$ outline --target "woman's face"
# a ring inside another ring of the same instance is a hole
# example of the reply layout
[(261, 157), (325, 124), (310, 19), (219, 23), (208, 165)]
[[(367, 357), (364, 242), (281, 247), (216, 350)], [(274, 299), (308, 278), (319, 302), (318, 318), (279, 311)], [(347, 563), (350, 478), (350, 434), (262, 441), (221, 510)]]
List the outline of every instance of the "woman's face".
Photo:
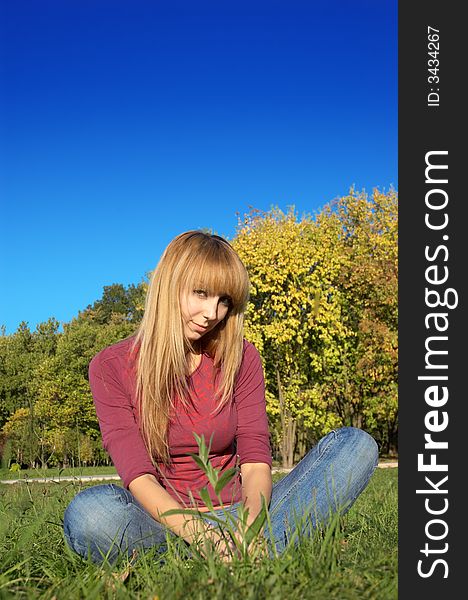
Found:
[(222, 321), (229, 311), (231, 304), (231, 299), (227, 296), (217, 296), (209, 295), (204, 289), (197, 289), (181, 294), (180, 298), (182, 319), (186, 337), (191, 341), (196, 341), (200, 339), (207, 333), (212, 330)]

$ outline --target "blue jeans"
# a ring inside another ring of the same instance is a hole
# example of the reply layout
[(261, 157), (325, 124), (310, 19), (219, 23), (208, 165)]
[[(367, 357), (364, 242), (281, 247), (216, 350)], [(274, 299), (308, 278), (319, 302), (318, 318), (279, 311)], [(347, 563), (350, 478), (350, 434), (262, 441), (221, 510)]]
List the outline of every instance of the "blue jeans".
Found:
[[(333, 514), (346, 512), (366, 486), (377, 465), (378, 459), (377, 445), (373, 438), (364, 431), (350, 427), (345, 427), (331, 432), (319, 441), (290, 473), (274, 484), (269, 509), (271, 527), (265, 527), (264, 534), (272, 549), (273, 543), (278, 553), (283, 552), (295, 530), (299, 527), (306, 531), (326, 523)], [(94, 563), (101, 563), (105, 558), (113, 563), (120, 555), (131, 555), (134, 550), (156, 547), (162, 554), (167, 548), (167, 535), (174, 535), (145, 511), (127, 489), (111, 484), (90, 487), (77, 494), (65, 511), (64, 520), (65, 538), (72, 549), (85, 558), (89, 555)], [(239, 502), (226, 508), (215, 511), (216, 517), (226, 522), (228, 512), (235, 517)], [(203, 517), (210, 521), (210, 513), (203, 513)]]

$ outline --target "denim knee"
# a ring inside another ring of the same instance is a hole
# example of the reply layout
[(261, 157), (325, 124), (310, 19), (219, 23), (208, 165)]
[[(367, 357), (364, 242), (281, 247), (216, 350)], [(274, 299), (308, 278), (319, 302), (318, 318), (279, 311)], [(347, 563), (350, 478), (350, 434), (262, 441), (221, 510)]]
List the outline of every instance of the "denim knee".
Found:
[(371, 435), (360, 429), (352, 427), (345, 427), (336, 431), (338, 437), (343, 439), (344, 442), (343, 449), (347, 455), (353, 457), (350, 464), (352, 477), (355, 488), (351, 496), (351, 504), (367, 485), (378, 464), (379, 453), (377, 443)]
[(347, 442), (353, 449), (356, 454), (357, 462), (368, 465), (373, 468), (377, 467), (379, 453), (377, 444), (373, 437), (364, 430), (353, 427), (344, 427), (335, 431), (337, 434), (343, 436)]
[(129, 491), (119, 486), (108, 484), (88, 488), (79, 493), (72, 501), (64, 513), (64, 532), (66, 540), (72, 549), (85, 558), (91, 556), (93, 562), (100, 563), (105, 559), (110, 562), (114, 562), (121, 555), (131, 556), (134, 551), (143, 551), (153, 547), (160, 553), (166, 552), (167, 546), (166, 539), (167, 529), (153, 518), (135, 499)]
[(85, 558), (90, 554), (94, 562), (101, 562), (107, 553), (114, 559), (120, 552), (121, 531), (119, 534), (119, 503), (121, 506), (120, 494), (127, 492), (122, 488), (109, 484), (90, 487), (77, 494), (69, 504), (64, 514), (64, 532), (67, 543), (73, 550)]

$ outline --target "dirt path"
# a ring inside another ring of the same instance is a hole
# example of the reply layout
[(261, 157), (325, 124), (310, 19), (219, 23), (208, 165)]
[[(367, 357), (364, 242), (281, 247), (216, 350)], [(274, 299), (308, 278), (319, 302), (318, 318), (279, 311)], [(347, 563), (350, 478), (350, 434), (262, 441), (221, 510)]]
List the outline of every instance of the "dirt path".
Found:
[[(91, 481), (119, 481), (120, 477), (117, 475), (83, 475), (81, 476), (67, 476), (38, 478), (21, 478), (6, 480), (0, 480), (0, 484), (31, 483), (58, 483), (68, 481), (84, 482)], [(398, 468), (398, 461), (383, 461), (378, 464), (378, 468)], [(274, 467), (272, 470), (273, 473), (282, 472), (288, 472), (292, 469), (285, 469), (278, 467)]]

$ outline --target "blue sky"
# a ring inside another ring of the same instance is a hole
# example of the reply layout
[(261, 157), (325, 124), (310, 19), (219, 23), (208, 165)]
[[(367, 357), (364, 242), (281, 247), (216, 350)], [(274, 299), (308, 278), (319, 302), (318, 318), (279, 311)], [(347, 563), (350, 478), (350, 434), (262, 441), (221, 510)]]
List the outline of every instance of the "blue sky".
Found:
[(334, 197), (345, 195), (352, 185), (359, 190), (397, 188), (397, 0), (318, 1), (90, 0), (0, 0), (0, 139), (1, 265), (0, 323), (12, 334), (23, 319), (31, 328), (53, 316), (64, 323), (101, 296), (103, 285), (137, 283), (155, 266), (165, 245), (177, 234), (188, 229), (207, 227), (228, 238), (234, 236), (238, 213), (294, 205), (299, 213), (314, 213)]

